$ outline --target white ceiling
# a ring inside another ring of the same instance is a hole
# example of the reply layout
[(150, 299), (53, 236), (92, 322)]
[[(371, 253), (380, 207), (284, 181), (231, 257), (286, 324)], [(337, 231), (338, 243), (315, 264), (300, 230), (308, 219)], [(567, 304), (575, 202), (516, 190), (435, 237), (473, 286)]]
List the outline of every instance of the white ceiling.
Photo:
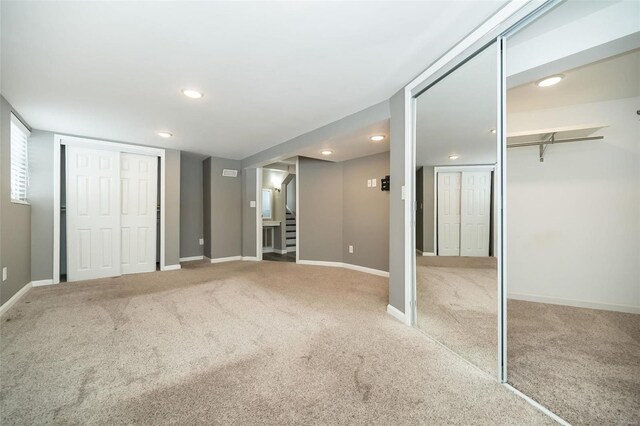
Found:
[(554, 86), (543, 88), (538, 87), (535, 83), (538, 79), (546, 76), (541, 74), (534, 80), (526, 84), (510, 89), (507, 95), (507, 103), (508, 111), (513, 113), (611, 100), (631, 97), (640, 96), (640, 50), (636, 50), (627, 53), (569, 70), (563, 70), (564, 78), (561, 82)]
[[(416, 147), (416, 166), (435, 166), (495, 164), (497, 159), (497, 136), (490, 131), (496, 128), (497, 104), (497, 73), (496, 46), (492, 45), (419, 96), (417, 100)], [(459, 159), (453, 160), (449, 159), (449, 155), (459, 155)]]
[[(387, 119), (382, 121), (366, 126), (354, 132), (346, 133), (323, 141), (295, 152), (294, 154), (302, 156), (335, 162), (339, 162), (390, 151), (389, 126), (389, 120)], [(369, 139), (369, 136), (380, 135), (386, 136), (384, 140), (376, 142)], [(327, 156), (320, 153), (324, 150), (330, 150), (334, 152)]]
[[(1, 27), (2, 73), (0, 82), (3, 94), (32, 127), (70, 134), (166, 147), (231, 158), (240, 159), (385, 100), (506, 3), (502, 1), (363, 2), (2, 2)], [(196, 101), (181, 96), (180, 89), (189, 87), (203, 91), (206, 97)], [(162, 130), (173, 132), (174, 138), (163, 140), (155, 135)]]

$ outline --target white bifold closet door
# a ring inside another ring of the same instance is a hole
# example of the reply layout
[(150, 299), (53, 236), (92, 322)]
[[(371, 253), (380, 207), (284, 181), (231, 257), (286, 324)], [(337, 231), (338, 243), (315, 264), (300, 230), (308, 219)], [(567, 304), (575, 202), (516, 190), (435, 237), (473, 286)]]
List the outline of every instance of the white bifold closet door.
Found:
[(438, 175), (437, 205), (438, 237), (438, 256), (460, 256), (460, 226), (461, 222), (460, 211), (460, 204), (461, 172), (440, 172)]
[(438, 172), (437, 181), (438, 186), (437, 199), (438, 256), (471, 256), (480, 257), (489, 255), (489, 243), (491, 212), (491, 171), (470, 171), (468, 172)]
[(120, 163), (121, 195), (121, 250), (122, 274), (155, 271), (156, 267), (157, 186), (157, 157), (126, 153), (121, 153)]
[(489, 256), (489, 249), (491, 194), (491, 172), (462, 172), (461, 195), (461, 256), (468, 256), (485, 257)]
[(66, 146), (66, 179), (67, 185), (66, 200), (67, 236), (67, 280), (72, 281), (115, 276), (120, 275), (121, 268), (120, 261), (120, 153), (113, 151), (107, 151)]

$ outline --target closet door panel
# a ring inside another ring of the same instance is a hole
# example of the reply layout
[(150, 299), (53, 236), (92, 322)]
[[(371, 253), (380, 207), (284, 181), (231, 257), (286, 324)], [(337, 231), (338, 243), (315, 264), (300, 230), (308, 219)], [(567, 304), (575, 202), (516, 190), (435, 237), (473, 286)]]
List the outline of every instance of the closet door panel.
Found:
[(489, 243), (491, 212), (490, 213), (491, 197), (491, 172), (488, 171), (484, 172), (462, 172), (461, 197), (462, 202), (461, 211), (461, 249), (460, 254), (463, 256), (484, 257), (489, 256)]
[(438, 256), (460, 256), (460, 228), (461, 224), (460, 217), (460, 185), (461, 173), (457, 172), (446, 173), (442, 172), (438, 174), (438, 214), (437, 218), (438, 222)]
[(116, 276), (120, 275), (120, 245), (119, 184), (119, 153), (117, 152), (68, 146), (66, 150), (67, 178), (67, 281), (73, 281)]
[(123, 232), (122, 261), (122, 272), (125, 274), (155, 271), (156, 267), (155, 253), (157, 234), (156, 230), (157, 184), (157, 157), (136, 154), (122, 153), (121, 160), (121, 185), (122, 189), (121, 216)]

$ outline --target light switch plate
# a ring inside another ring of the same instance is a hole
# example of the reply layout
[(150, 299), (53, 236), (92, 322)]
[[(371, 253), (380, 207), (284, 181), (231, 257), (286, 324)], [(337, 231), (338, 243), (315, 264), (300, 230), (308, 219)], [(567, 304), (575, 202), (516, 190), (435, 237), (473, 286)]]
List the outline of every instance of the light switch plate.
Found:
[(353, 245), (349, 245), (348, 247), (349, 253), (353, 254), (354, 250)]
[(256, 201), (250, 201), (250, 206), (251, 208), (255, 208), (256, 206)]
[(375, 179), (372, 179), (372, 187), (376, 187), (377, 185), (377, 179), (373, 178)]
[(199, 240), (199, 245), (204, 245), (204, 239), (202, 238), (200, 239)]
[(368, 188), (372, 187), (372, 181), (373, 180), (369, 179), (367, 181), (367, 187), (370, 187)]
[(8, 270), (7, 272), (7, 267), (3, 267), (2, 270), (2, 281), (6, 281), (7, 280)]
[(401, 199), (404, 200), (405, 200), (406, 196), (405, 198), (405, 186), (402, 186), (401, 189)]

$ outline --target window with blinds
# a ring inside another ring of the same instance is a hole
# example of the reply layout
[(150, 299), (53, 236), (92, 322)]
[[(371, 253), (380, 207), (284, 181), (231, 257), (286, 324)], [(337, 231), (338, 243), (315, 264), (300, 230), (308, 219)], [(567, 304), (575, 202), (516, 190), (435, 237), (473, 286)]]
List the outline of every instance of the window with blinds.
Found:
[(28, 160), (28, 139), (30, 135), (29, 131), (19, 119), (12, 114), (11, 119), (10, 133), (11, 141), (11, 201), (23, 203), (27, 203), (27, 193), (29, 181)]

